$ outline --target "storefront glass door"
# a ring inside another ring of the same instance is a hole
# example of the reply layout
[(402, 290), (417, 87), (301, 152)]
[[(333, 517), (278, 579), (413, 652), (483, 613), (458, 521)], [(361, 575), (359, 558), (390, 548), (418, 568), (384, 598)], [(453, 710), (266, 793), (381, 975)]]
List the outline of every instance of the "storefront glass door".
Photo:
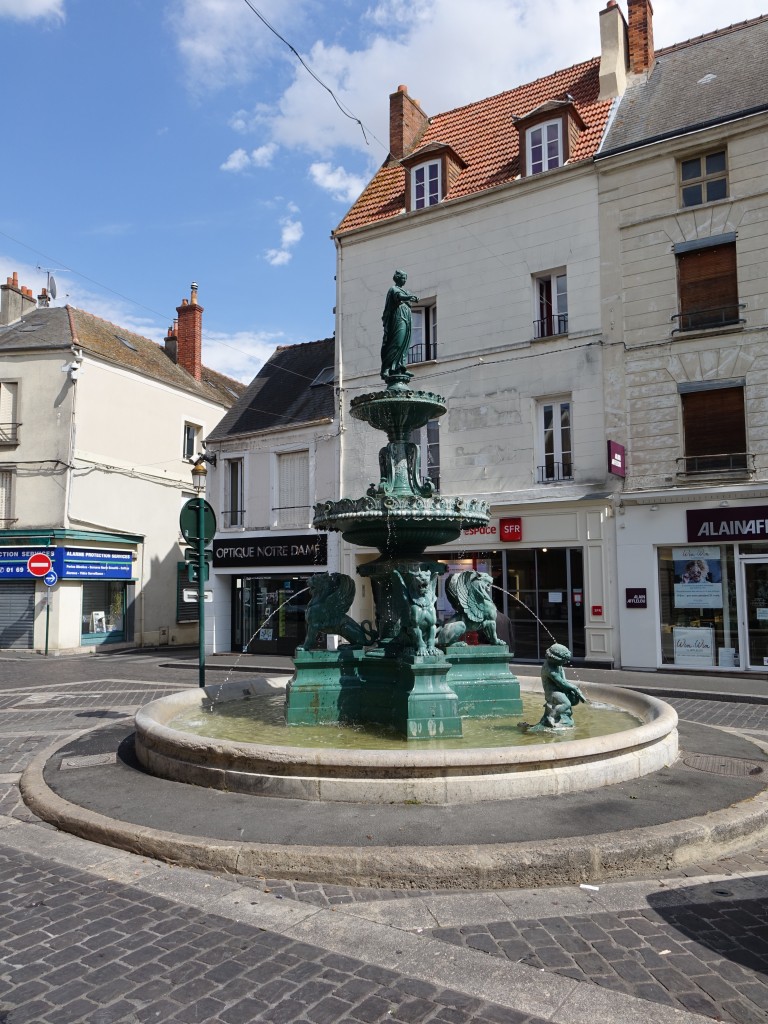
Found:
[(768, 665), (768, 560), (742, 561), (744, 588), (744, 608), (748, 661), (747, 668), (764, 670)]
[(308, 581), (306, 577), (272, 576), (237, 577), (233, 582), (234, 607), (233, 612), (233, 649), (251, 653), (291, 655), (306, 636), (305, 611), (310, 595), (306, 589)]

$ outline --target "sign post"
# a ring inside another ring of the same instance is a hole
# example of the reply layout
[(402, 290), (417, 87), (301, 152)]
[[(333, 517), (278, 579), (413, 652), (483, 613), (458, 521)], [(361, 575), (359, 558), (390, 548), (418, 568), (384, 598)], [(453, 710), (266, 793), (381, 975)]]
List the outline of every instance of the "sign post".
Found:
[(208, 576), (208, 566), (210, 555), (205, 546), (212, 540), (216, 529), (215, 515), (212, 507), (199, 492), (197, 497), (191, 499), (184, 504), (180, 516), (180, 529), (186, 541), (194, 547), (195, 560), (188, 558), (189, 581), (197, 583), (199, 647), (199, 687), (205, 687), (205, 586)]

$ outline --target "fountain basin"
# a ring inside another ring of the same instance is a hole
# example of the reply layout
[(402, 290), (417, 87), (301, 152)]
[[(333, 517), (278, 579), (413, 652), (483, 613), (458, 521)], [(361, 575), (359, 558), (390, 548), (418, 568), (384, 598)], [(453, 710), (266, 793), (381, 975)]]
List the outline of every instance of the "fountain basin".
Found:
[[(675, 762), (677, 755), (677, 712), (658, 698), (602, 684), (580, 684), (589, 699), (627, 711), (641, 721), (635, 728), (590, 739), (569, 740), (525, 746), (446, 750), (362, 750), (284, 747), (195, 736), (170, 727), (168, 723), (183, 710), (206, 709), (211, 702), (240, 701), (265, 689), (263, 684), (233, 682), (214, 687), (183, 691), (150, 703), (136, 714), (136, 754), (143, 767), (159, 777), (222, 790), (304, 800), (344, 802), (454, 804), (559, 794), (584, 791), (645, 776)], [(533, 680), (521, 680), (521, 688), (540, 692), (540, 686)]]

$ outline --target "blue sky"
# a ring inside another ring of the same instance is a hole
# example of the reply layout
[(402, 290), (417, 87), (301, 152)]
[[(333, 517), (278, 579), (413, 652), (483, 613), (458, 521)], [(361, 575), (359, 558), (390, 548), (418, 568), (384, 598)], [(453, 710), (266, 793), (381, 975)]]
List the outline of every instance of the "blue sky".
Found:
[[(512, 87), (599, 53), (598, 0), (267, 0), (0, 0), (4, 159), (0, 168), (0, 277), (19, 271), (20, 281), (38, 291), (47, 281), (43, 268), (54, 270), (60, 305), (68, 302), (160, 341), (195, 279), (204, 313), (204, 362), (221, 371), (249, 381), (275, 346), (326, 337), (333, 333), (335, 252), (329, 234), (386, 154), (389, 94), (403, 82), (428, 113), (436, 113)], [(657, 48), (768, 11), (768, 0), (734, 0), (723, 13), (721, 0), (654, 0), (654, 29)], [(299, 52), (327, 89), (313, 79), (253, 11), (253, 7)], [(328, 88), (365, 129), (339, 110)]]

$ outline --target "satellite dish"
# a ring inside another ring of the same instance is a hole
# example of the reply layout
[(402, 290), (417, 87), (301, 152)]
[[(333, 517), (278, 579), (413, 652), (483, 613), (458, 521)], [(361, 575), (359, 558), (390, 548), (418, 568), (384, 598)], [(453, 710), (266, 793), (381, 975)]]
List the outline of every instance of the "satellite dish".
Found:
[(55, 300), (57, 296), (57, 292), (55, 279), (52, 274), (49, 276), (48, 289), (50, 297)]

